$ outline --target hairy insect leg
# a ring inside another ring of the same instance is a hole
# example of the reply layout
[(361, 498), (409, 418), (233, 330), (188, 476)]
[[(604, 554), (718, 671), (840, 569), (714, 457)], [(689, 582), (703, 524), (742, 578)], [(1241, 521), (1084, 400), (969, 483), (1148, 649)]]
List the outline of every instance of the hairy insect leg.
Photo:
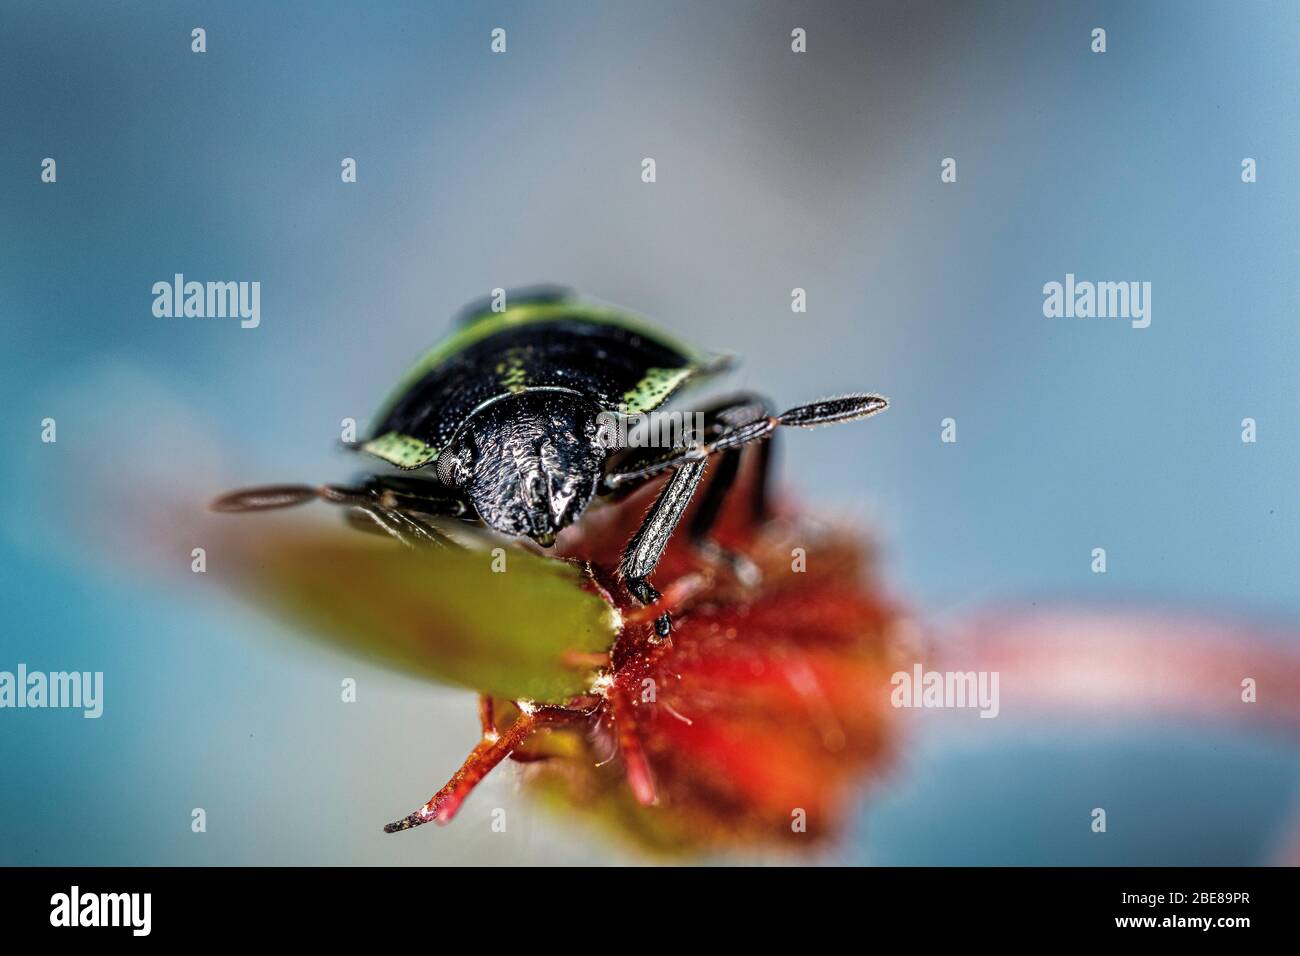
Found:
[(702, 408), (699, 414), (704, 417), (702, 431), (692, 435), (696, 439), (690, 447), (677, 446), (666, 448), (647, 447), (627, 449), (604, 480), (605, 491), (615, 491), (634, 488), (646, 481), (676, 466), (693, 450), (708, 446), (720, 436), (754, 420), (766, 418), (770, 415), (770, 409), (765, 399), (753, 393), (741, 393), (713, 403)]
[[(621, 463), (602, 480), (606, 493), (634, 487), (665, 472), (681, 466), (684, 462), (701, 454), (711, 454), (761, 441), (769, 436), (778, 426), (813, 427), (865, 418), (888, 407), (887, 399), (869, 394), (852, 394), (818, 401), (788, 409), (777, 416), (764, 413), (751, 417), (757, 406), (753, 401), (717, 410), (717, 420), (724, 425), (701, 446), (676, 448), (660, 452), (638, 454)], [(729, 424), (723, 415), (731, 419)]]
[[(811, 427), (866, 417), (887, 408), (887, 400), (877, 395), (851, 394), (794, 407), (776, 416), (764, 414), (761, 401), (749, 398), (714, 410), (716, 435), (704, 446), (671, 450), (666, 457), (637, 461), (605, 476), (604, 483), (609, 491), (641, 482), (670, 469), (676, 469), (623, 553), (619, 570), (633, 596), (644, 605), (653, 603), (661, 597), (648, 580), (699, 484), (710, 454), (728, 453), (769, 437), (778, 426)], [(696, 530), (710, 530), (726, 493), (734, 482), (737, 463), (732, 462), (712, 501), (707, 503), (703, 514), (695, 524)], [(671, 631), (670, 617), (666, 613), (656, 620), (656, 634), (665, 639)]]
[[(624, 470), (606, 477), (608, 487), (639, 483), (670, 467), (677, 468), (624, 551), (619, 570), (633, 596), (644, 605), (654, 604), (662, 596), (648, 581), (676, 527), (692, 499), (707, 465), (708, 455), (727, 437), (771, 428), (766, 402), (760, 397), (746, 394), (721, 402), (706, 411), (705, 436), (711, 443), (697, 448), (669, 450), (668, 457), (633, 458)], [(755, 570), (740, 558), (734, 559), (708, 537), (729, 491), (734, 485), (740, 461), (739, 443), (724, 451), (688, 531), (694, 545), (729, 563), (741, 581), (753, 581)], [(655, 620), (655, 633), (662, 639), (671, 633), (671, 616), (667, 611)]]
[[(672, 534), (689, 504), (707, 466), (707, 457), (701, 454), (684, 461), (664, 486), (642, 523), (629, 542), (620, 561), (619, 570), (632, 596), (643, 604), (652, 604), (662, 595), (646, 580), (658, 563)], [(655, 621), (656, 634), (666, 638), (671, 629), (670, 616), (666, 613)]]

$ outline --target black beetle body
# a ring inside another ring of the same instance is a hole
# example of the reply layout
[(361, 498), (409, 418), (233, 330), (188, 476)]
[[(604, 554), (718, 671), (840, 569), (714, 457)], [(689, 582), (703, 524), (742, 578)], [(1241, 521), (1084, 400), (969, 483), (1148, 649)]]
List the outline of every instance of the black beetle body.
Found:
[[(887, 400), (872, 394), (853, 394), (821, 400), (774, 415), (763, 398), (746, 393), (703, 407), (704, 433), (691, 443), (655, 448), (623, 448), (603, 423), (654, 411), (685, 386), (729, 367), (729, 361), (676, 341), (626, 312), (580, 302), (563, 290), (549, 287), (501, 297), (467, 308), (450, 338), (428, 352), (404, 378), (379, 416), (379, 424), (362, 449), (407, 472), (433, 472), (429, 477), (375, 475), (358, 488), (279, 486), (233, 491), (212, 505), (220, 511), (266, 510), (319, 498), (354, 509), (357, 515), (408, 546), (454, 546), (430, 519), (447, 516), (480, 521), (497, 531), (551, 545), (557, 533), (578, 520), (595, 494), (625, 490), (666, 474), (671, 475), (624, 553), (619, 569), (631, 594), (647, 605), (659, 597), (647, 580), (696, 491), (711, 457), (718, 456), (719, 466), (689, 527), (692, 540), (710, 548), (709, 533), (736, 475), (739, 455), (745, 446), (766, 440), (778, 426), (808, 427), (865, 417), (887, 408)], [(762, 513), (765, 479), (755, 482), (755, 514)], [(660, 634), (669, 633), (666, 614), (658, 622)]]
[(422, 358), (391, 397), (365, 450), (403, 469), (433, 468), (440, 482), (463, 493), (480, 519), (496, 530), (515, 536), (527, 535), (544, 544), (579, 517), (596, 492), (611, 448), (603, 446), (598, 426), (601, 415), (634, 415), (657, 409), (687, 383), (721, 370), (727, 363), (679, 343), (619, 311), (579, 303), (557, 289), (513, 294), (498, 312), (487, 303), (465, 310), (457, 332)]

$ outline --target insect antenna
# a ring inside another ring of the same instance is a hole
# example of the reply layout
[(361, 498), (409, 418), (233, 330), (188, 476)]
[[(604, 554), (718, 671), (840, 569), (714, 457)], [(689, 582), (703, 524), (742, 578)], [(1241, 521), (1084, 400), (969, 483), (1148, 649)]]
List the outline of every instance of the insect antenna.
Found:
[(888, 400), (875, 394), (851, 394), (843, 396), (824, 399), (789, 409), (777, 416), (777, 422), (784, 426), (809, 427), (863, 418), (877, 413), (888, 407)]
[(305, 503), (319, 497), (325, 497), (325, 489), (303, 485), (273, 485), (236, 490), (222, 495), (210, 502), (209, 509), (216, 512), (233, 513), (269, 510), (290, 507)]

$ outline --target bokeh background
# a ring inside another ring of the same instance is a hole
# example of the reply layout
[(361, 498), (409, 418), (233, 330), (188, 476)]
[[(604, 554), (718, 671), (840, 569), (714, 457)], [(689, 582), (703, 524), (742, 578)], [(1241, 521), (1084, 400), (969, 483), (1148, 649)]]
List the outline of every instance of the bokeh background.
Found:
[[(47, 4), (0, 1), (0, 397), (3, 425), (0, 668), (104, 670), (106, 713), (0, 711), (0, 862), (14, 864), (611, 862), (637, 858), (579, 823), (527, 803), (510, 771), (494, 775), (453, 826), (386, 838), (378, 829), (440, 786), (477, 736), (473, 698), (302, 647), (190, 566), (189, 543), (168, 552), (137, 512), (142, 501), (193, 504), (237, 483), (345, 479), (357, 464), (336, 448), (341, 418), (367, 421), (392, 382), (460, 306), (496, 287), (555, 280), (650, 315), (671, 330), (746, 360), (734, 381), (791, 403), (839, 390), (876, 389), (893, 399), (891, 411), (863, 425), (783, 436), (781, 479), (805, 501), (859, 524), (879, 542), (887, 585), (936, 633), (974, 608), (1068, 603), (1220, 617), (1282, 635), (1300, 620), (1298, 387), (1300, 6), (1293, 3), (291, 3)], [(1031, 718), (1005, 706), (999, 720), (913, 720), (900, 764), (868, 793), (847, 844), (818, 860), (891, 864), (1219, 864), (1274, 862), (1299, 807), (1300, 753), (1292, 739), (1230, 724)], [(178, 271), (193, 279), (261, 281), (262, 327), (243, 331), (234, 320), (154, 319), (150, 286)], [(1070, 271), (1085, 279), (1151, 281), (1153, 324), (1043, 318), (1041, 287)], [(339, 704), (340, 676), (358, 678), (359, 702)], [(506, 835), (488, 829), (493, 806), (512, 808)], [(1111, 815), (1104, 838), (1087, 829), (1093, 806)], [(190, 808), (207, 810), (208, 833), (190, 833)], [(957, 158), (958, 183), (940, 183), (939, 162)], [(489, 31), (507, 29), (508, 53), (490, 53)], [(939, 442), (940, 420), (957, 419), (958, 443)], [(1259, 182), (1241, 183), (1241, 158), (1258, 160)], [(39, 442), (44, 417), (57, 418), (58, 444)], [(342, 157), (358, 160), (358, 183), (340, 182)], [(38, 179), (45, 156), (58, 160), (57, 185)], [(1096, 546), (1108, 549), (1108, 574), (1088, 569)], [(808, 290), (808, 313), (790, 312), (794, 286)], [(792, 28), (807, 29), (808, 53), (790, 52)], [(1088, 49), (1094, 26), (1109, 33), (1104, 56)], [(208, 53), (190, 52), (193, 27), (206, 28)], [(1258, 421), (1258, 443), (1239, 440), (1245, 416)], [(640, 182), (645, 156), (656, 158), (658, 182)]]

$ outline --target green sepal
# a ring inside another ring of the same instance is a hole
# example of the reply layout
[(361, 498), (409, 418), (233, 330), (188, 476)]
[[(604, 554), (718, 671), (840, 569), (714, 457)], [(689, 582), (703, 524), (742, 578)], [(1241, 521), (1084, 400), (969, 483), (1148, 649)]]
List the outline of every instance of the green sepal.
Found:
[(455, 549), (409, 548), (342, 529), (334, 533), (302, 528), (238, 540), (238, 563), (257, 599), (309, 633), (339, 648), (405, 673), (499, 697), (558, 704), (588, 691), (619, 630), (620, 616), (608, 602), (584, 586), (584, 572), (578, 566), (511, 548), (495, 553)]

